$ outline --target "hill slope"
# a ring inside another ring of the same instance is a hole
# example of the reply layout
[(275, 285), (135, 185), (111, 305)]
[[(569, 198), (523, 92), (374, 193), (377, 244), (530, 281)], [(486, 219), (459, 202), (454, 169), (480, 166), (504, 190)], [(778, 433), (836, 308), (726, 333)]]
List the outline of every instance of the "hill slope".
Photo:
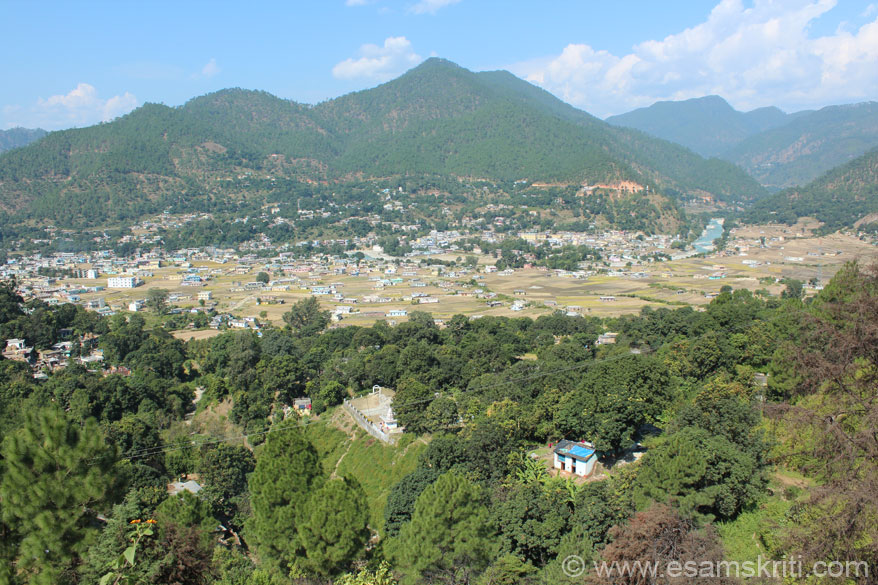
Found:
[(824, 230), (831, 231), (860, 222), (878, 223), (878, 219), (867, 216), (878, 213), (878, 148), (852, 161), (825, 174), (805, 187), (795, 187), (772, 195), (756, 203), (747, 216), (750, 221), (759, 222), (769, 220), (793, 223), (798, 217), (811, 216), (825, 222)]
[(761, 196), (761, 186), (732, 164), (705, 160), (684, 148), (629, 129), (616, 128), (570, 106), (506, 72), (474, 73), (443, 60), (432, 58), (394, 81), (309, 107), (260, 92), (231, 89), (199, 97), (176, 109), (150, 103), (113, 122), (88, 128), (52, 133), (33, 146), (0, 155), (0, 208), (18, 217), (49, 218), (61, 225), (120, 221), (167, 208), (178, 210), (222, 208), (255, 187), (242, 184), (240, 178), (254, 176), (302, 182), (356, 180), (390, 175), (421, 174), (472, 177), (503, 181), (521, 179), (593, 184), (629, 180), (681, 195), (708, 194), (732, 202)]
[(827, 107), (815, 112), (810, 112), (797, 117), (787, 124), (750, 137), (722, 155), (723, 159), (736, 163), (764, 185), (772, 187), (782, 188), (806, 184), (831, 169), (852, 160), (878, 145), (878, 102), (867, 102), (859, 104)]
[(0, 130), (0, 153), (9, 150), (25, 146), (41, 138), (47, 134), (46, 130), (38, 129), (30, 129), (18, 127), (7, 130)]
[(736, 110), (722, 98), (714, 95), (682, 101), (664, 101), (623, 114), (607, 118), (606, 122), (619, 126), (635, 128), (647, 133), (682, 145), (705, 157), (717, 156), (735, 146), (748, 137), (763, 131), (783, 125), (790, 120), (790, 116), (775, 107), (762, 108), (745, 113)]

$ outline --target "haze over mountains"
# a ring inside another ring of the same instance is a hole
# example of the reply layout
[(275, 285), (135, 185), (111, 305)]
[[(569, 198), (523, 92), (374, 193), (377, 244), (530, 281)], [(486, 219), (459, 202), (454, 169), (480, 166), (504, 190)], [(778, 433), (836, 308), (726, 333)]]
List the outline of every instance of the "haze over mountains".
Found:
[(878, 156), (878, 149), (874, 149), (850, 162), (831, 170), (812, 182), (802, 187), (792, 187), (757, 201), (745, 217), (750, 222), (777, 222), (794, 223), (798, 217), (815, 217), (825, 222), (824, 231), (833, 231), (838, 228), (878, 223)]
[(826, 107), (816, 111), (805, 111), (787, 114), (776, 108), (762, 108), (748, 112), (737, 111), (718, 95), (677, 102), (659, 102), (651, 106), (606, 119), (612, 124), (639, 129), (655, 136), (681, 144), (706, 157), (717, 157), (735, 163), (769, 189), (778, 189), (806, 184), (834, 167), (848, 162), (878, 145), (878, 102)]
[(0, 130), (0, 153), (16, 148), (25, 146), (48, 134), (45, 130), (39, 129), (30, 129), (17, 127), (6, 130)]
[(229, 180), (257, 171), (275, 178), (301, 181), (345, 181), (392, 175), (427, 174), (505, 181), (519, 180), (599, 184), (628, 179), (672, 196), (710, 195), (724, 201), (748, 201), (764, 194), (760, 185), (731, 163), (704, 159), (681, 146), (630, 129), (615, 127), (579, 110), (507, 72), (474, 73), (442, 59), (430, 59), (399, 78), (372, 89), (346, 95), (311, 107), (284, 100), (263, 92), (232, 89), (205, 95), (176, 108), (150, 103), (113, 122), (87, 128), (55, 132), (35, 144), (0, 156), (0, 207), (20, 217), (52, 217), (62, 207), (66, 217), (94, 215), (100, 209), (111, 209), (121, 218), (166, 208), (171, 201), (219, 198)]

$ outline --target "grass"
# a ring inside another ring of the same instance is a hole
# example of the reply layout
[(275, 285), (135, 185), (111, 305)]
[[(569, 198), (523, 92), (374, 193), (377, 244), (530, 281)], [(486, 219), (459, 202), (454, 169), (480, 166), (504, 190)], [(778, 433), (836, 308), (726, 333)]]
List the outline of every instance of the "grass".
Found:
[(427, 444), (426, 440), (404, 435), (396, 445), (387, 445), (369, 435), (357, 426), (340, 408), (333, 413), (322, 416), (320, 420), (306, 426), (306, 434), (318, 451), (326, 474), (355, 478), (365, 490), (369, 506), (371, 527), (379, 532), (383, 530), (385, 504), (390, 490), (397, 482), (416, 468), (418, 457)]
[(815, 484), (812, 480), (794, 471), (780, 468), (775, 470), (771, 477), (769, 493), (750, 509), (744, 511), (733, 521), (720, 523), (716, 526), (723, 541), (726, 560), (739, 562), (756, 561), (760, 555), (764, 558), (770, 558), (774, 552), (780, 548), (779, 538), (782, 533), (787, 514), (795, 502), (808, 498), (808, 488)]
[(743, 512), (733, 521), (717, 524), (718, 532), (722, 538), (726, 560), (741, 562), (749, 561), (756, 562), (759, 556), (769, 559), (777, 548), (777, 540), (784, 522), (786, 514), (793, 504), (777, 494), (767, 497), (751, 509)]

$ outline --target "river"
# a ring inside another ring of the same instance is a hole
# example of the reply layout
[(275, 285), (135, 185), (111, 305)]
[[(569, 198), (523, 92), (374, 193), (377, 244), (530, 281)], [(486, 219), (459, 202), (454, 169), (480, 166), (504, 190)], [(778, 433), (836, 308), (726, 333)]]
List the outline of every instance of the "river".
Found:
[(693, 242), (693, 246), (697, 252), (701, 253), (713, 251), (714, 247), (713, 241), (721, 236), (723, 231), (724, 218), (712, 218), (707, 226), (697, 240)]

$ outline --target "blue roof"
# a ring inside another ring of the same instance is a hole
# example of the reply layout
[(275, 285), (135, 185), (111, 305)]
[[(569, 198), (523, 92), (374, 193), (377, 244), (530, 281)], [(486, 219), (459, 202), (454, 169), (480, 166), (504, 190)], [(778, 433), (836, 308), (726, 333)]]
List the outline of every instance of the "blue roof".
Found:
[(583, 444), (578, 444), (572, 441), (566, 440), (561, 440), (557, 445), (553, 451), (561, 457), (565, 456), (569, 456), (576, 459), (586, 461), (596, 454), (596, 450), (591, 445), (587, 446)]
[(595, 453), (595, 450), (580, 446), (577, 445), (569, 448), (569, 453), (574, 456), (580, 457), (584, 459), (588, 458)]

